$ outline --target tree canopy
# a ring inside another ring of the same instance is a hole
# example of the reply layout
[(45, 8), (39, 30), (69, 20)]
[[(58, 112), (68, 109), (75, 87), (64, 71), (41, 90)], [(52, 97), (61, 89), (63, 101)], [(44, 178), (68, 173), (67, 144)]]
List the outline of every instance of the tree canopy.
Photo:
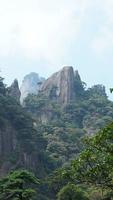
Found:
[(0, 199), (3, 200), (32, 200), (33, 196), (35, 195), (36, 191), (33, 187), (33, 183), (35, 185), (39, 185), (39, 180), (32, 174), (34, 173), (29, 172), (26, 170), (18, 170), (16, 171), (10, 172), (8, 175), (0, 180)]

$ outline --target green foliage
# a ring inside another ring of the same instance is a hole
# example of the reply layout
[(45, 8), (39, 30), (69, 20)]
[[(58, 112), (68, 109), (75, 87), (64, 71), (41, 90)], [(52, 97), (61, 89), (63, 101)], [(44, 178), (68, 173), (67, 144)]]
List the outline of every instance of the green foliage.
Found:
[(34, 195), (35, 195), (36, 191), (35, 189), (32, 189), (32, 184), (39, 185), (39, 181), (38, 180), (32, 173), (25, 170), (19, 170), (11, 172), (6, 176), (6, 177), (0, 180), (0, 199), (3, 200), (32, 200)]
[(68, 177), (71, 182), (73, 182), (78, 185), (81, 184), (91, 187), (94, 186), (94, 187), (99, 189), (99, 188), (103, 191), (103, 195), (102, 199), (106, 198), (111, 199), (111, 197), (113, 197), (112, 191), (113, 185), (113, 167), (112, 169), (113, 163), (113, 123), (111, 123), (102, 130), (98, 132), (98, 133), (91, 137), (85, 137), (84, 141), (84, 145), (85, 145), (84, 149), (77, 158), (73, 161), (72, 162), (71, 167), (70, 169), (65, 171), (65, 177)]
[[(0, 168), (3, 164), (8, 162), (11, 168), (14, 167), (23, 167), (23, 164), (26, 168), (30, 168), (32, 167), (34, 171), (38, 173), (40, 171), (39, 176), (44, 176), (51, 171), (49, 170), (54, 168), (52, 162), (52, 160), (46, 152), (45, 152), (47, 144), (46, 138), (44, 138), (40, 131), (41, 130), (37, 130), (36, 125), (34, 118), (33, 119), (30, 113), (29, 113), (23, 108), (21, 106), (14, 98), (8, 95), (7, 88), (6, 89), (4, 85), (5, 84), (1, 84), (5, 89), (5, 93), (0, 94), (0, 147)], [(1, 78), (1, 83), (3, 83), (2, 80)], [(8, 140), (8, 145), (7, 143)]]
[(110, 92), (112, 93), (113, 92), (113, 88), (110, 88)]
[(25, 100), (25, 104), (27, 109), (29, 110), (29, 107), (32, 111), (33, 112), (38, 112), (38, 110), (42, 108), (46, 105), (48, 101), (47, 98), (38, 96), (38, 97), (37, 99), (37, 95), (31, 94), (29, 94)]
[[(84, 85), (78, 76), (75, 84), (75, 88), (78, 93), (76, 100), (66, 105), (60, 105), (57, 100), (45, 97), (44, 94), (39, 93), (39, 95), (30, 95), (26, 98), (25, 103), (25, 110), (30, 112), (36, 124), (36, 128), (38, 131), (45, 139), (47, 141), (46, 152), (50, 157), (53, 161), (53, 165), (56, 167), (61, 167), (59, 166), (65, 165), (77, 155), (81, 151), (82, 147), (80, 139), (86, 134), (94, 134), (106, 125), (112, 121), (113, 115), (113, 103), (107, 99), (107, 96), (105, 91), (105, 87), (102, 85), (95, 85), (91, 88), (85, 90)], [(55, 87), (51, 88), (52, 96), (56, 96), (52, 94), (58, 89)]]
[(51, 174), (50, 174), (46, 181), (47, 181), (47, 183), (49, 187), (49, 188), (52, 192), (53, 193), (56, 195), (60, 190), (60, 189), (66, 185), (69, 181), (69, 177), (64, 176), (65, 171), (64, 170), (63, 168), (60, 168), (56, 170)]
[[(113, 163), (113, 123), (111, 123), (103, 129), (93, 136), (88, 137), (88, 136), (84, 138), (84, 149), (77, 158), (73, 161), (72, 162), (70, 167), (56, 171), (56, 175), (54, 176), (53, 177), (52, 181), (52, 186), (56, 188), (56, 193), (59, 189), (58, 195), (58, 199), (79, 199), (79, 196), (76, 196), (77, 187), (83, 186), (82, 187), (81, 193), (82, 192), (84, 191), (83, 187), (86, 187), (85, 191), (87, 191), (87, 196), (88, 196), (90, 200), (100, 200), (104, 199), (109, 200), (113, 199), (113, 195), (112, 191), (113, 185), (113, 167), (112, 169)], [(80, 196), (80, 199), (84, 199), (84, 197)]]
[[(84, 189), (79, 189), (78, 185), (92, 186), (96, 188), (97, 199), (101, 197), (100, 191), (104, 189), (104, 197), (112, 196), (113, 178), (113, 172), (112, 168), (113, 164), (113, 146), (112, 141), (113, 123), (112, 123), (104, 129), (100, 131), (103, 127), (111, 122), (113, 117), (113, 103), (109, 101), (105, 92), (105, 87), (101, 85), (96, 85), (86, 90), (85, 91), (84, 84), (78, 79), (75, 84), (75, 88), (77, 91), (76, 101), (71, 102), (68, 104), (63, 106), (58, 103), (55, 96), (57, 88), (53, 87), (51, 90), (49, 99), (42, 94), (36, 95), (30, 95), (25, 99), (24, 109), (10, 96), (8, 96), (7, 87), (3, 84), (3, 80), (1, 77), (0, 82), (0, 131), (4, 134), (9, 127), (15, 130), (15, 151), (9, 151), (7, 155), (1, 159), (0, 164), (4, 163), (4, 161), (10, 162), (13, 166), (17, 166), (18, 160), (24, 155), (29, 156), (30, 164), (33, 165), (33, 169), (41, 178), (44, 177), (58, 167), (65, 166), (67, 170), (58, 170), (54, 172), (49, 183), (44, 183), (40, 188), (40, 192), (36, 198), (42, 200), (49, 199), (55, 199), (56, 194), (58, 193), (58, 200), (63, 199), (87, 199)], [(31, 199), (34, 192), (24, 178), (18, 178), (15, 173), (10, 174), (0, 182), (0, 190), (4, 190), (3, 196), (0, 199), (7, 200), (6, 196), (9, 191), (8, 186), (10, 189), (10, 193), (13, 189), (14, 194), (18, 193), (18, 194), (22, 193), (22, 199)], [(94, 136), (85, 138), (84, 147), (80, 140), (87, 134), (91, 135), (98, 131), (99, 133)], [(90, 200), (94, 199), (95, 194), (90, 192), (89, 196)], [(22, 183), (25, 187), (22, 189), (18, 188)], [(18, 200), (18, 195), (13, 198), (13, 200)], [(48, 193), (48, 185), (51, 187), (50, 191)], [(71, 167), (68, 164), (72, 161)], [(46, 190), (47, 195), (43, 194)], [(15, 185), (15, 189), (11, 187)], [(25, 180), (23, 184), (22, 180)], [(75, 157), (76, 159), (72, 162)], [(83, 150), (81, 154), (81, 150)]]
[(105, 90), (105, 86), (101, 85), (97, 84), (99, 85), (95, 85), (88, 89), (87, 92), (88, 92), (90, 97), (98, 97), (96, 96), (101, 97), (106, 97), (107, 99), (107, 96)]
[(74, 200), (76, 200), (74, 199), (79, 200), (88, 200), (88, 199), (84, 193), (83, 190), (82, 190), (74, 185), (75, 184), (68, 184), (62, 188), (59, 192), (57, 196), (59, 197), (56, 199), (61, 200), (71, 200), (69, 199)]

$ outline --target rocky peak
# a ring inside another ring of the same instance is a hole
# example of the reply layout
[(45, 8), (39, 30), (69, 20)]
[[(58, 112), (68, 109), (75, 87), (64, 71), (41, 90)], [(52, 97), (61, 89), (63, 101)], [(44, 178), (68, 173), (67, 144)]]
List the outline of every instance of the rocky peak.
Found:
[(65, 66), (60, 70), (63, 71), (70, 71), (71, 70), (72, 72), (73, 68), (72, 66)]
[(41, 77), (38, 76), (40, 75), (36, 74), (38, 73), (32, 72), (31, 73), (25, 76), (20, 89), (21, 93), (21, 96), (20, 101), (22, 105), (24, 99), (29, 95), (27, 94), (38, 94), (39, 89), (40, 91), (40, 87), (42, 83), (42, 81), (43, 83), (45, 79)]
[(42, 84), (41, 89), (42, 92), (51, 99), (55, 99), (64, 104), (68, 103), (73, 100), (74, 100), (76, 96), (74, 86), (75, 88), (75, 74), (73, 68), (74, 67), (68, 66), (64, 66), (63, 69), (58, 72), (55, 73)]
[(81, 81), (81, 80), (78, 70), (75, 70), (75, 79), (79, 81)]
[(19, 87), (18, 81), (16, 78), (14, 81), (8, 89), (8, 94), (13, 97), (19, 102), (20, 102), (20, 98), (21, 94)]

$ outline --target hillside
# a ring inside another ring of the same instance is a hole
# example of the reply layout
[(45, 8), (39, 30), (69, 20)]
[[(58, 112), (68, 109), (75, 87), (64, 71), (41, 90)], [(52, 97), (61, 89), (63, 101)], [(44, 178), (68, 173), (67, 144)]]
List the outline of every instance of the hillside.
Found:
[[(20, 99), (22, 96), (17, 80), (15, 80), (10, 87), (6, 87), (1, 77), (0, 80), (0, 151), (0, 176), (3, 176), (12, 170), (23, 168), (34, 172), (36, 176), (42, 179), (53, 173), (52, 182), (55, 181), (55, 185), (59, 188), (62, 184), (57, 183), (62, 178), (57, 174), (54, 180), (54, 170), (58, 169), (61, 167), (69, 167), (71, 160), (75, 159), (80, 153), (84, 149), (82, 139), (85, 135), (91, 136), (93, 135), (112, 121), (113, 117), (113, 102), (108, 99), (104, 86), (99, 84), (95, 85), (90, 88), (86, 88), (86, 84), (82, 80), (78, 71), (74, 71), (72, 67), (65, 67), (54, 74), (46, 80), (42, 82), (36, 81), (36, 79), (29, 82), (29, 91), (23, 101), (22, 105), (20, 105)], [(43, 181), (40, 186), (38, 193), (38, 199), (45, 200), (56, 199), (56, 193), (60, 190), (54, 190), (51, 186), (52, 191), (48, 188), (50, 183)], [(26, 93), (26, 83), (23, 87)], [(36, 87), (39, 82), (40, 87)], [(29, 76), (25, 76), (29, 79)], [(28, 90), (28, 83), (27, 88)]]
[(81, 139), (85, 134), (91, 135), (95, 133), (102, 128), (107, 124), (112, 121), (113, 115), (113, 102), (109, 101), (105, 91), (105, 87), (102, 85), (95, 85), (90, 88), (86, 89), (85, 84), (82, 80), (77, 70), (75, 73), (72, 67), (65, 67), (60, 71), (55, 73), (51, 77), (44, 81), (38, 94), (39, 95), (35, 95), (31, 94), (25, 99), (24, 103), (25, 103), (24, 107), (26, 111), (30, 113), (33, 118), (35, 122), (35, 127), (40, 133), (46, 139), (48, 143), (46, 149), (46, 151), (53, 160), (57, 167), (68, 164), (71, 159), (75, 158), (82, 148), (81, 143)]
[[(18, 82), (16, 81), (9, 87), (8, 88), (3, 84), (3, 80), (4, 79), (0, 78), (0, 176), (2, 176), (12, 169), (22, 168), (26, 168), (30, 170), (32, 170), (37, 173), (40, 171), (43, 172), (38, 176), (42, 176), (52, 169), (53, 167), (51, 160), (45, 153), (45, 151), (47, 143), (45, 139), (39, 134), (34, 125), (34, 122), (30, 115), (21, 107), (17, 97), (20, 97), (16, 95), (21, 93), (18, 92), (19, 88), (18, 87)], [(50, 164), (51, 162), (51, 166), (50, 168)]]
[[(113, 115), (113, 102), (109, 101), (105, 91), (105, 87), (102, 85), (96, 85), (86, 89), (85, 84), (81, 79), (78, 71), (74, 71), (72, 67), (65, 67), (54, 74), (46, 80), (43, 81), (40, 86), (40, 90), (37, 89), (37, 94), (34, 94), (30, 88), (30, 93), (23, 102), (23, 108), (20, 104), (19, 101), (21, 93), (20, 92), (17, 79), (14, 81), (11, 86), (7, 88), (3, 83), (2, 77), (1, 81), (0, 106), (1, 110), (0, 117), (1, 122), (0, 131), (0, 153), (1, 157), (0, 172), (1, 175), (14, 168), (23, 167), (29, 168), (37, 172), (41, 169), (42, 173), (41, 176), (58, 167), (66, 165), (82, 150), (81, 139), (85, 134), (91, 135), (95, 133), (107, 124), (112, 121)], [(34, 81), (32, 72), (32, 88), (35, 87), (36, 92), (36, 78)]]

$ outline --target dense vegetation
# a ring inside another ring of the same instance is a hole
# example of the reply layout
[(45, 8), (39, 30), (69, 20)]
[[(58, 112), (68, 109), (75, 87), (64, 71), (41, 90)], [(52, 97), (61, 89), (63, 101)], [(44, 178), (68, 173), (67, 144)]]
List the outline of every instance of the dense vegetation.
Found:
[[(96, 85), (88, 89), (83, 88), (83, 83), (75, 83), (78, 90), (76, 101), (70, 103), (65, 105), (61, 105), (53, 98), (47, 98), (44, 94), (40, 93), (37, 95), (29, 95), (25, 100), (23, 108), (13, 97), (11, 97), (8, 92), (8, 88), (3, 83), (3, 79), (0, 77), (0, 149), (0, 169), (4, 169), (2, 175), (11, 170), (11, 172), (0, 180), (0, 200), (25, 200), (29, 199), (44, 200), (81, 200), (79, 199), (88, 200), (112, 199), (113, 175), (112, 164), (113, 166), (113, 146), (112, 141), (113, 125), (112, 121), (113, 115), (113, 102), (109, 101), (105, 91), (105, 87), (101, 85)], [(26, 169), (35, 173), (35, 176), (30, 172), (20, 169)], [(7, 141), (12, 144), (10, 145), (4, 141)], [(4, 168), (8, 169), (5, 172)], [(37, 178), (36, 177), (40, 178), (40, 182)]]
[[(52, 164), (51, 158), (45, 153), (46, 145), (47, 147), (47, 142), (36, 128), (35, 129), (34, 121), (30, 115), (26, 112), (14, 98), (10, 96), (8, 92), (8, 88), (3, 84), (3, 80), (1, 77), (0, 82), (0, 167), (1, 169), (4, 164), (7, 169), (7, 171), (13, 168), (14, 169), (20, 167), (25, 167), (33, 170), (37, 173), (41, 171), (43, 173), (39, 173), (39, 176), (43, 176), (47, 173), (52, 169), (54, 168)], [(5, 173), (4, 168), (3, 169), (3, 173)]]
[(56, 171), (50, 179), (52, 187), (52, 191), (55, 187), (56, 191), (55, 189), (56, 196), (58, 192), (58, 199), (65, 199), (67, 198), (68, 200), (71, 198), (72, 200), (76, 199), (80, 199), (79, 195), (77, 198), (76, 194), (79, 189), (80, 192), (81, 190), (80, 195), (86, 195), (80, 198), (83, 199), (87, 197), (90, 200), (100, 200), (104, 199), (109, 200), (113, 199), (113, 145), (113, 122), (110, 124), (93, 136), (88, 137), (88, 136), (84, 138), (84, 150), (80, 153), (76, 159), (72, 161), (70, 167), (66, 168)]
[(113, 115), (113, 103), (108, 100), (105, 90), (105, 87), (102, 85), (96, 85), (91, 88), (87, 89), (83, 89), (80, 82), (80, 87), (77, 86), (81, 92), (79, 92), (76, 101), (68, 103), (69, 104), (63, 105), (59, 104), (55, 99), (51, 100), (40, 93), (39, 95), (30, 95), (26, 98), (25, 103), (25, 110), (29, 112), (32, 116), (35, 122), (35, 125), (37, 129), (41, 134), (47, 140), (47, 144), (46, 151), (54, 161), (54, 163), (57, 167), (68, 164), (70, 160), (76, 157), (77, 154), (81, 151), (82, 147), (81, 142), (81, 138), (85, 136), (86, 134), (91, 135), (97, 132), (106, 125), (112, 121)]
[(0, 180), (0, 199), (3, 200), (11, 200), (9, 199), (16, 200), (31, 200), (36, 194), (36, 189), (32, 188), (33, 186), (33, 184), (38, 185), (39, 185), (39, 182), (37, 178), (31, 173), (25, 170), (18, 170), (16, 171), (10, 172), (8, 175)]

